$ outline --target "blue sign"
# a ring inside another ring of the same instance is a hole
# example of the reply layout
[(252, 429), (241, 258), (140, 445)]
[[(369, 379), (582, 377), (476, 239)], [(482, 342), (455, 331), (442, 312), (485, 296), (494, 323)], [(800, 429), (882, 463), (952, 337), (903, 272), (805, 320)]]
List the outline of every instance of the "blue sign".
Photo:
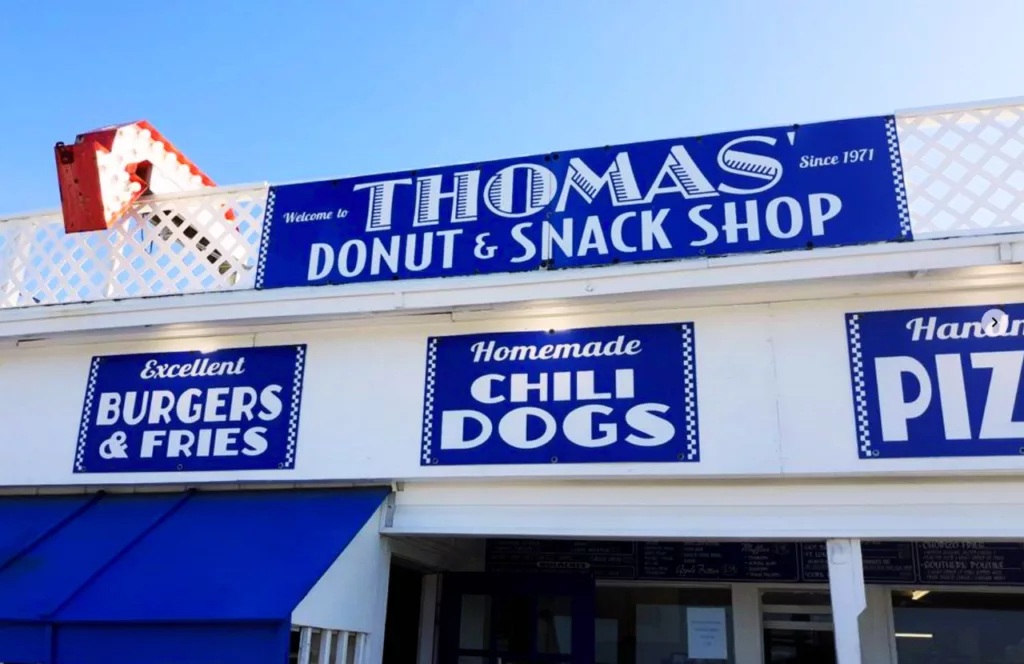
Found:
[(693, 323), (596, 328), (556, 332), (517, 332), (429, 338), (428, 347), (421, 465), (581, 463), (699, 461), (696, 372)]
[(522, 158), (270, 188), (256, 281), (257, 289), (526, 271), (859, 244), (911, 239), (910, 222), (894, 119), (888, 116), (588, 149)]
[(1024, 455), (1024, 402), (1021, 398), (1021, 371), (1024, 358), (1024, 305), (1016, 304), (847, 314), (846, 321), (859, 453), (861, 458), (947, 457)]
[(209, 353), (193, 352), (153, 353), (94, 357), (91, 363), (74, 464), (75, 473), (159, 472), (294, 469), (306, 349), (305, 345), (227, 349)]

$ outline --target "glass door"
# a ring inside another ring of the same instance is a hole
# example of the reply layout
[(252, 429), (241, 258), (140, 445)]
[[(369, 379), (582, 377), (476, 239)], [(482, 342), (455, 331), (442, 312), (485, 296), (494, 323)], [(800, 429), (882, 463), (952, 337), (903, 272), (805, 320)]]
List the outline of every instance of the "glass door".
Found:
[(594, 581), (587, 577), (570, 577), (469, 574), (446, 574), (442, 582), (440, 661), (444, 664), (592, 664), (594, 647)]
[(836, 663), (834, 631), (829, 592), (801, 591), (768, 591), (761, 595), (761, 606), (763, 621), (764, 664), (832, 664)]

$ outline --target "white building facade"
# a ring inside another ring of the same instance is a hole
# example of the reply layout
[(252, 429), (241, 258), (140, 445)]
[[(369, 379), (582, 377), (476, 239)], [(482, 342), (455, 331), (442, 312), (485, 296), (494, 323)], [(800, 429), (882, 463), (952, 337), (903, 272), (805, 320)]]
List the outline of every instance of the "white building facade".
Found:
[[(278, 661), (439, 664), (560, 663), (602, 664), (1023, 662), (1024, 654), (1024, 405), (1020, 396), (1024, 343), (1024, 105), (998, 102), (864, 119), (285, 187), (209, 188), (138, 198), (108, 230), (66, 234), (59, 213), (0, 220), (0, 383), (9, 388), (0, 408), (0, 662)], [(394, 594), (396, 565), (414, 578)], [(415, 650), (388, 643), (398, 634), (414, 636)], [(124, 599), (132, 587), (150, 599)]]

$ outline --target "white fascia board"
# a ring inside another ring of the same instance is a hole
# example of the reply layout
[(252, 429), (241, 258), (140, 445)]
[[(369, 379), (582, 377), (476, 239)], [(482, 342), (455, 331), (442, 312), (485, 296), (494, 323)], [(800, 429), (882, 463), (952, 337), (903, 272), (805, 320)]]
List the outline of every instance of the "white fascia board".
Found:
[(1020, 539), (1019, 513), (1024, 507), (1024, 495), (1020, 479), (1010, 478), (966, 482), (952, 478), (932, 481), (855, 481), (692, 483), (648, 481), (644, 483), (535, 482), (406, 484), (406, 491), (398, 495), (393, 521), (381, 530), (387, 536), (482, 537), (525, 537), (748, 540), (755, 539)]
[(793, 284), (897, 274), (923, 274), (956, 269), (1005, 266), (1024, 256), (1024, 233), (1010, 234), (774, 253), (642, 264), (423, 280), (264, 290), (235, 291), (13, 309), (0, 312), (0, 339), (12, 340), (66, 334), (164, 328), (273, 325), (315, 320), (374, 318), (377, 323), (383, 315), (414, 315), (550, 301), (586, 303), (588, 299), (663, 295), (675, 292), (691, 294), (707, 290)]

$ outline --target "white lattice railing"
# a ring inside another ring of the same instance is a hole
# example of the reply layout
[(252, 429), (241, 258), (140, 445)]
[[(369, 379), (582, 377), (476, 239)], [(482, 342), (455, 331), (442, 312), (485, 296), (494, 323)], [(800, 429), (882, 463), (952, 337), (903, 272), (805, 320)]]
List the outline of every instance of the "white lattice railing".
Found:
[[(200, 192), (141, 200), (111, 231), (65, 235), (59, 212), (0, 220), (0, 309), (6, 308), (253, 288), (268, 187), (264, 186), (205, 189)], [(1024, 231), (1024, 105), (1024, 101), (897, 115), (897, 124), (915, 240)]]
[(897, 116), (897, 125), (915, 240), (955, 236), (1024, 231), (1024, 102), (934, 112), (910, 113)]
[(264, 186), (210, 189), (142, 200), (132, 207), (128, 214), (108, 231), (66, 235), (59, 212), (0, 221), (0, 308), (5, 308), (252, 288), (268, 187)]
[(299, 664), (363, 664), (366, 658), (367, 634), (359, 632), (332, 630), (307, 627), (292, 627), (292, 652), (288, 660)]

